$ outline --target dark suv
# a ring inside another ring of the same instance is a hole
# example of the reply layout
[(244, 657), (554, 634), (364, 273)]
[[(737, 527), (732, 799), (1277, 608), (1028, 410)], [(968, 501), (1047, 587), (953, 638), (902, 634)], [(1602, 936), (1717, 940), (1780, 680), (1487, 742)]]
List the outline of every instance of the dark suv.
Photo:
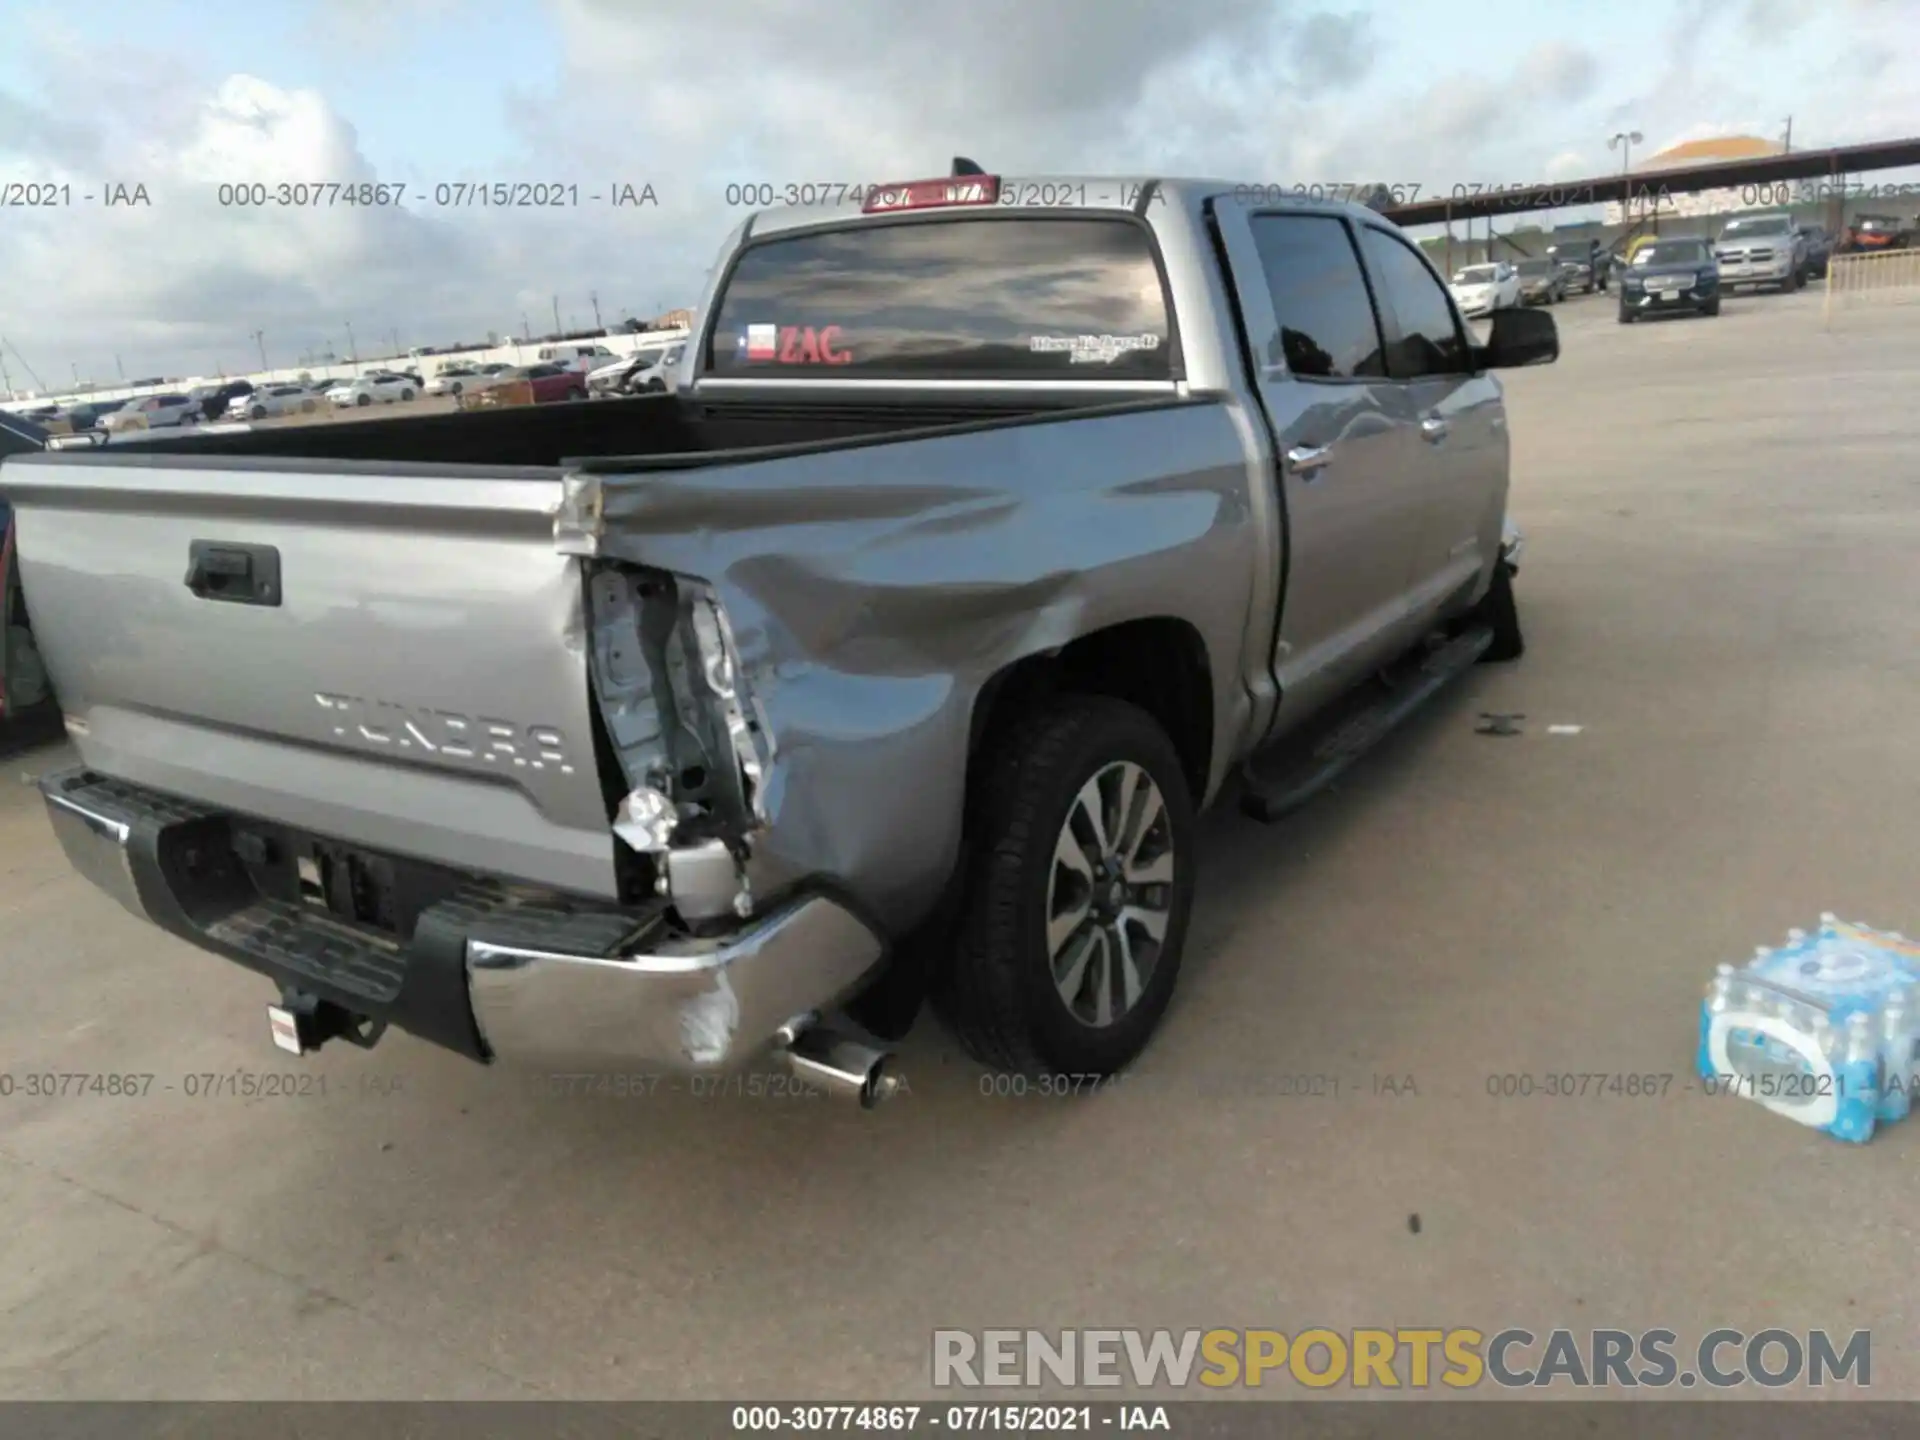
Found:
[(1810, 224), (1799, 227), (1806, 246), (1805, 274), (1812, 278), (1825, 278), (1828, 273), (1830, 259), (1834, 249), (1834, 238), (1821, 226)]
[(1621, 270), (1618, 322), (1625, 325), (1647, 314), (1681, 312), (1715, 317), (1720, 311), (1720, 271), (1712, 246), (1701, 238), (1654, 240), (1639, 247), (1630, 263)]

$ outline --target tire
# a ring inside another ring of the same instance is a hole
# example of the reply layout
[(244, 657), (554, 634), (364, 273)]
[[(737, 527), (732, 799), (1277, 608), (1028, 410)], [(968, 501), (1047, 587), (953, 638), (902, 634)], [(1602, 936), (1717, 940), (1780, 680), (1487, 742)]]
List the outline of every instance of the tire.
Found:
[(362, 394), (356, 397), (355, 404), (359, 407), (364, 407), (369, 405), (373, 402), (370, 395)]
[(249, 414), (250, 418), (254, 420), (264, 420), (267, 416), (267, 410), (262, 406), (257, 406), (250, 407)]
[(1525, 654), (1525, 643), (1518, 616), (1512, 581), (1513, 569), (1504, 559), (1496, 563), (1492, 585), (1469, 617), (1468, 623), (1487, 625), (1493, 630), (1493, 641), (1480, 658), (1481, 663), (1504, 663), (1517, 660)]
[(415, 397), (414, 391), (409, 388), (403, 388), (399, 399), (405, 402), (411, 402)]
[(1623, 303), (1618, 309), (1617, 318), (1619, 324), (1624, 325), (1631, 323), (1634, 317)]
[(1702, 305), (1699, 313), (1704, 317), (1717, 317), (1720, 313), (1720, 302), (1718, 298)]
[[(1167, 1008), (1177, 979), (1194, 889), (1195, 816), (1181, 762), (1166, 734), (1142, 709), (1099, 696), (1067, 696), (1041, 702), (991, 739), (977, 761), (977, 780), (969, 797), (967, 875), (952, 959), (933, 986), (932, 1003), (968, 1054), (995, 1070), (1026, 1075), (1108, 1075), (1126, 1066), (1146, 1046)], [(1149, 779), (1161, 797), (1160, 817), (1132, 838), (1142, 872), (1171, 878), (1141, 883), (1140, 905), (1109, 926), (1091, 895), (1077, 906), (1084, 870), (1054, 860), (1063, 849), (1088, 861), (1079, 840), (1091, 834), (1081, 797), (1100, 796), (1110, 832), (1118, 786)], [(1115, 955), (1114, 933), (1125, 933), (1139, 983), (1130, 1006)], [(1063, 920), (1080, 911), (1080, 924), (1060, 930), (1058, 948), (1048, 945), (1049, 914), (1064, 901)], [(1161, 936), (1150, 960), (1151, 926), (1124, 916), (1158, 916)], [(1071, 1002), (1056, 979), (1056, 955), (1072, 988)], [(1107, 1024), (1100, 1023), (1101, 995), (1106, 996)]]

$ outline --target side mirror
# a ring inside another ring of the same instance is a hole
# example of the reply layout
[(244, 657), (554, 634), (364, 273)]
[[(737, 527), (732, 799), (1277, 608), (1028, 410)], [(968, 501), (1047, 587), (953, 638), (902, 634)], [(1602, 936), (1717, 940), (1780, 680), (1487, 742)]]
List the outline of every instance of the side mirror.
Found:
[(1493, 311), (1489, 340), (1479, 349), (1477, 357), (1482, 368), (1512, 368), (1548, 363), (1557, 360), (1559, 352), (1557, 326), (1552, 315), (1540, 309), (1514, 309)]

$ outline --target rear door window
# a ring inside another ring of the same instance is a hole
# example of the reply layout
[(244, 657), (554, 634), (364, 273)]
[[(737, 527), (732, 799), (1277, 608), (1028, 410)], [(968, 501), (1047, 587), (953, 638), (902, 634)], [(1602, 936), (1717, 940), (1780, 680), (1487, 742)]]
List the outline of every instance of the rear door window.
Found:
[(1127, 217), (1020, 217), (882, 223), (784, 236), (751, 245), (740, 256), (720, 298), (705, 364), (715, 376), (844, 379), (1078, 381), (1099, 380), (1164, 381), (1177, 376), (1170, 310), (1152, 236), (1145, 226)]

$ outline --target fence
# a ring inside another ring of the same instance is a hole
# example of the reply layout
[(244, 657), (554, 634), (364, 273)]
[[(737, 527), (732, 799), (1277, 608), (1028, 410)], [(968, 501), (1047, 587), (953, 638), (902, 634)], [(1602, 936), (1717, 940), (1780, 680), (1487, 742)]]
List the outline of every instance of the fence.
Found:
[(1861, 252), (1833, 255), (1829, 262), (1823, 306), (1823, 320), (1830, 325), (1834, 310), (1863, 305), (1879, 306), (1920, 301), (1920, 249), (1907, 248), (1875, 252)]

